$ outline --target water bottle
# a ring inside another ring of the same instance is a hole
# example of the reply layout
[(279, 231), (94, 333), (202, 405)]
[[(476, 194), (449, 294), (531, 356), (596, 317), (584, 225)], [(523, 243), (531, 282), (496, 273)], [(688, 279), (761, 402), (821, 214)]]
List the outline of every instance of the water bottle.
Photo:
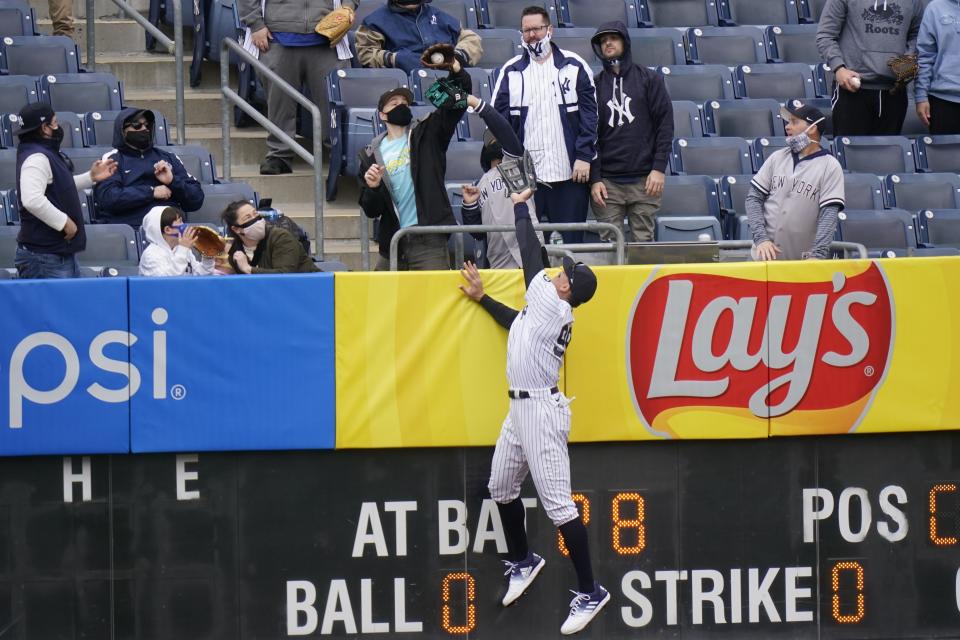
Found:
[(549, 240), (550, 244), (557, 245), (563, 244), (563, 239), (561, 234), (557, 231), (553, 231), (549, 236)]
[(261, 198), (258, 207), (258, 212), (263, 218), (269, 222), (275, 221), (284, 215), (283, 213), (272, 207), (272, 198)]

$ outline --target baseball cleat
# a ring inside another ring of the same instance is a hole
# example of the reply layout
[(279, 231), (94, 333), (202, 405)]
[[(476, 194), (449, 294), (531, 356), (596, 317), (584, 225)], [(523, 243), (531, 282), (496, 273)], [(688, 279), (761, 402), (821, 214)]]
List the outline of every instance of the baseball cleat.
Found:
[(502, 601), (504, 607), (509, 606), (519, 598), (531, 584), (545, 565), (545, 560), (537, 554), (531, 552), (525, 560), (519, 562), (503, 561), (507, 568), (504, 575), (508, 577), (507, 589)]
[(574, 597), (570, 604), (570, 613), (561, 628), (562, 635), (571, 635), (584, 629), (610, 600), (610, 594), (602, 585), (596, 584), (596, 588), (593, 593), (581, 593), (573, 591)]

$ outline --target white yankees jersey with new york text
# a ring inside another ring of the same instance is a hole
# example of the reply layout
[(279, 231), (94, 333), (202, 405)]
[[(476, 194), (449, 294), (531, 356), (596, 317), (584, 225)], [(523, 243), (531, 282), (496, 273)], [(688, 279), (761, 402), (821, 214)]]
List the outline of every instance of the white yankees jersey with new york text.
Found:
[(510, 328), (507, 346), (507, 372), (508, 384), (511, 389), (530, 390), (548, 389), (558, 385), (560, 367), (572, 334), (573, 315), (569, 303), (561, 299), (549, 276), (542, 270), (534, 276), (528, 287), (525, 297), (527, 304), (514, 320)]
[(823, 150), (796, 160), (789, 147), (776, 151), (767, 159), (750, 183), (767, 197), (764, 203), (764, 218), (767, 236), (783, 251), (779, 259), (792, 260), (802, 259), (804, 252), (809, 252), (816, 238), (818, 217), (821, 208), (833, 205), (842, 208), (845, 200), (843, 170), (836, 158)]

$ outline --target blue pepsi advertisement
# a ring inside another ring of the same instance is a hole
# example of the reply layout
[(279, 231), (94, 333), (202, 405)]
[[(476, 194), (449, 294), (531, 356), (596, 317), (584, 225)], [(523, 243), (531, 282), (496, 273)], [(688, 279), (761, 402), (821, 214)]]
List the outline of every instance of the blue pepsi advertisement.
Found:
[(127, 280), (91, 278), (74, 280), (29, 280), (4, 282), (0, 288), (0, 394), (0, 455), (19, 455), (77, 453), (124, 453), (129, 451), (129, 398), (140, 393), (145, 380), (138, 369), (129, 365), (129, 348), (142, 342), (141, 337), (130, 332), (128, 323)]
[(301, 449), (334, 448), (335, 440), (334, 278), (331, 273), (232, 277), (182, 278), (130, 278), (129, 283), (130, 331), (142, 339), (130, 349), (131, 371), (139, 370), (143, 377), (142, 390), (130, 398), (132, 452)]

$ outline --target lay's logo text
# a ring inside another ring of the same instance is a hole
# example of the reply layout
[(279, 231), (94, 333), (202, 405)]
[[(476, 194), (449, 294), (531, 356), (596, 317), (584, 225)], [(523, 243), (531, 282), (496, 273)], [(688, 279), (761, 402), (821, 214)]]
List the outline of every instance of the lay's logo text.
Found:
[(839, 433), (853, 430), (869, 407), (870, 401), (885, 377), (893, 344), (894, 309), (887, 279), (875, 261), (866, 269), (852, 275), (837, 271), (829, 281), (785, 282), (754, 280), (699, 273), (681, 273), (652, 278), (637, 297), (628, 329), (627, 358), (634, 402), (642, 422), (655, 432), (671, 434), (671, 419), (691, 409), (709, 412), (719, 420), (770, 418), (797, 425), (800, 433)]

